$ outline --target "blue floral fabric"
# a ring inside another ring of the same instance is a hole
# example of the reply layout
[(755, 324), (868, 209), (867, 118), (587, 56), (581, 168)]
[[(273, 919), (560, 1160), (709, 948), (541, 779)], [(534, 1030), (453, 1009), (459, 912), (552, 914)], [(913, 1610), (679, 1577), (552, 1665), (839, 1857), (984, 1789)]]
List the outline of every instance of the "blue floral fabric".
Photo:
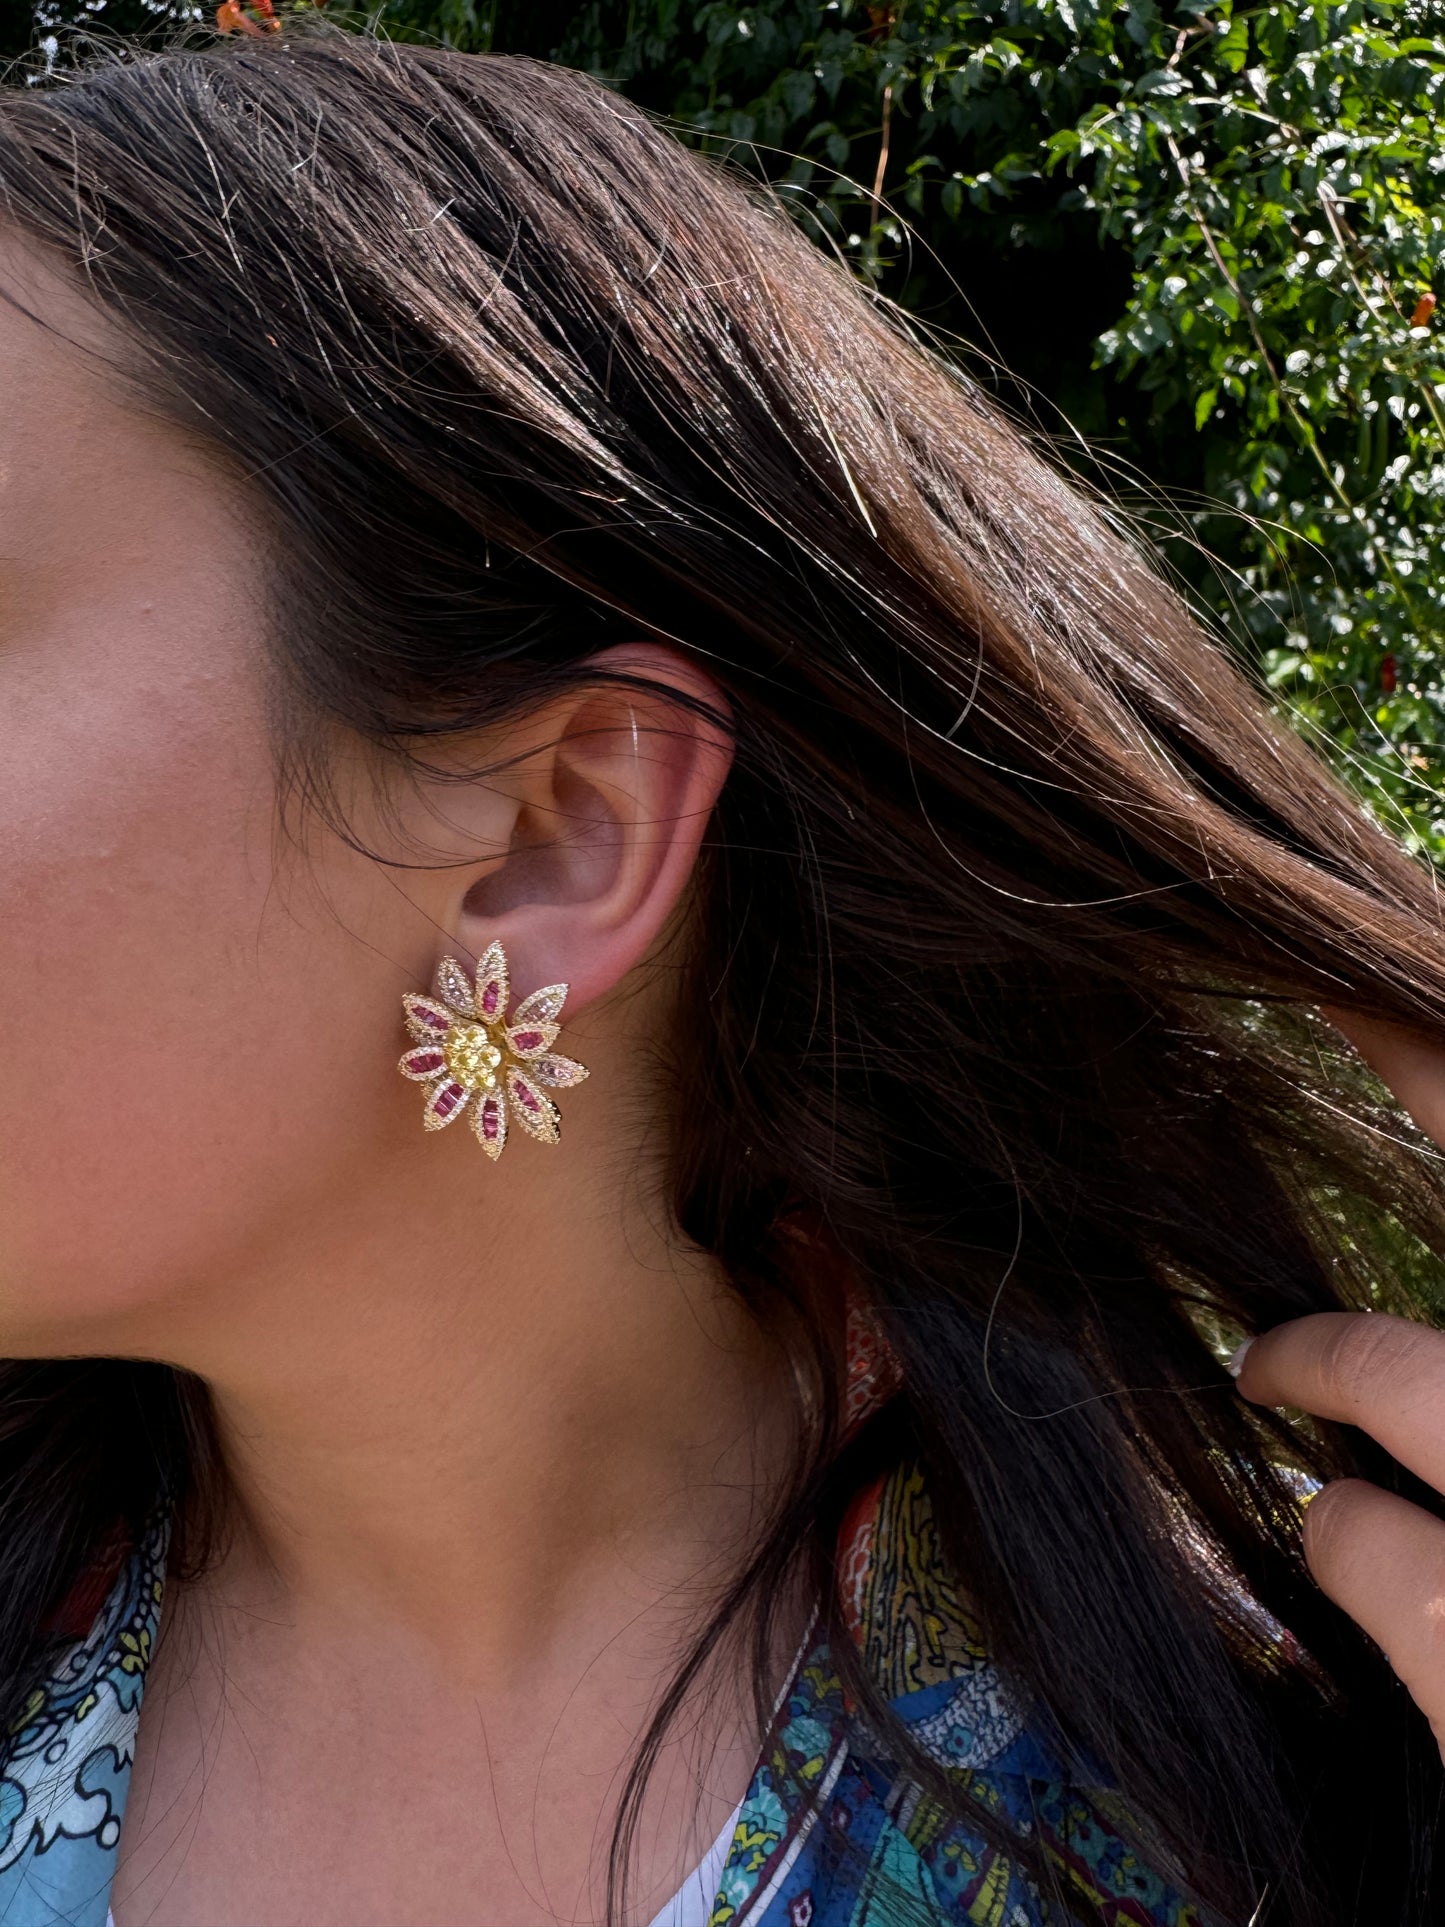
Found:
[[(891, 1764), (848, 1703), (826, 1639), (807, 1647), (789, 1683), (777, 1739), (760, 1760), (739, 1814), (709, 1923), (715, 1927), (914, 1927), (1045, 1927), (1048, 1917), (1030, 1880), (968, 1823), (949, 1819)], [(1159, 1871), (1145, 1864), (1110, 1814), (1109, 1796), (1067, 1785), (1048, 1748), (1022, 1719), (944, 1570), (921, 1477), (903, 1466), (859, 1499), (846, 1526), (839, 1559), (850, 1631), (893, 1706), (964, 1793), (1044, 1845), (1067, 1890), (1088, 1898), (1109, 1927), (1208, 1927), (1203, 1917)], [(105, 1927), (144, 1680), (159, 1622), (166, 1560), (167, 1524), (161, 1519), (125, 1559), (87, 1634), (61, 1654), (0, 1745), (0, 1927)]]
[(162, 1517), (123, 1562), (87, 1634), (64, 1651), (15, 1717), (0, 1749), (0, 1922), (6, 1927), (54, 1927), (58, 1923), (104, 1927), (134, 1749), (143, 1685), (159, 1625), (169, 1526)]
[[(1118, 1927), (1208, 1927), (1204, 1916), (1133, 1848), (1110, 1814), (1109, 1792), (1089, 1793), (1067, 1782), (1050, 1748), (1025, 1722), (948, 1576), (921, 1474), (906, 1465), (859, 1498), (845, 1527), (838, 1557), (850, 1627), (871, 1677), (883, 1685), (893, 1709), (957, 1786), (1020, 1834), (1040, 1838), (1065, 1890), (1091, 1902), (1087, 1917)], [(947, 1817), (893, 1766), (846, 1703), (826, 1642), (819, 1641), (794, 1676), (778, 1746), (759, 1766), (738, 1820), (709, 1927), (892, 1927), (927, 1922), (953, 1927), (1062, 1927), (1021, 1870), (965, 1822)]]

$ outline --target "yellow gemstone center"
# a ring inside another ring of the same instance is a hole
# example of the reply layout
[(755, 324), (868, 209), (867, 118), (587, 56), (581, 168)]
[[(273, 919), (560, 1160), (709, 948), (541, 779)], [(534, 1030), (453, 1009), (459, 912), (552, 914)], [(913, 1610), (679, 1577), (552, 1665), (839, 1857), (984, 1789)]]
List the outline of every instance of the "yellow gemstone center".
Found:
[(444, 1038), (443, 1050), (449, 1075), (470, 1090), (495, 1088), (496, 1070), (502, 1059), (502, 1053), (492, 1041), (489, 1032), (483, 1025), (454, 1022)]

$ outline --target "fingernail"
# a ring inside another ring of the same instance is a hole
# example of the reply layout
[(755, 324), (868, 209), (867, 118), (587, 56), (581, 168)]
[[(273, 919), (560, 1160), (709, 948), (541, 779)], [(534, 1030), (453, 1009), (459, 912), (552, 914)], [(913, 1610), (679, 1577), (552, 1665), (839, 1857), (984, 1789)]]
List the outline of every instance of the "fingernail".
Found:
[(1226, 1363), (1226, 1368), (1230, 1375), (1236, 1378), (1240, 1376), (1247, 1353), (1254, 1341), (1254, 1337), (1246, 1337)]

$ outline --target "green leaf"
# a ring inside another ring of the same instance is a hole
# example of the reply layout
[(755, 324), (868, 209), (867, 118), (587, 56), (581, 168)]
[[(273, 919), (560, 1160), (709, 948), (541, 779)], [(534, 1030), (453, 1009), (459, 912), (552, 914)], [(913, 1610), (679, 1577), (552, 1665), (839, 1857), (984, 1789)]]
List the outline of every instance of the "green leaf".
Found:
[(1217, 40), (1213, 49), (1216, 59), (1226, 68), (1236, 74), (1243, 70), (1249, 58), (1249, 24), (1247, 16), (1242, 15), (1230, 22), (1227, 29)]

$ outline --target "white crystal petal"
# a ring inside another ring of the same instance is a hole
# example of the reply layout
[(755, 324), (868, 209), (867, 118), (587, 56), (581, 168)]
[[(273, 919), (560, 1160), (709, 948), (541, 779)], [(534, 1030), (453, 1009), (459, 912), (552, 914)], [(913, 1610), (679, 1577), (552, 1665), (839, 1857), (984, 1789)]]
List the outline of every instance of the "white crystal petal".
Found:
[(455, 959), (449, 956), (443, 958), (438, 965), (435, 980), (435, 991), (453, 1011), (464, 1017), (471, 1018), (475, 1012), (472, 985), (463, 966)]
[(539, 1084), (554, 1088), (567, 1088), (577, 1085), (589, 1075), (587, 1068), (578, 1062), (562, 1055), (544, 1054), (533, 1058), (529, 1064), (530, 1075)]
[(533, 1025), (558, 1021), (568, 992), (568, 984), (560, 983), (539, 988), (524, 999), (511, 1016), (511, 1028), (516, 1029)]

